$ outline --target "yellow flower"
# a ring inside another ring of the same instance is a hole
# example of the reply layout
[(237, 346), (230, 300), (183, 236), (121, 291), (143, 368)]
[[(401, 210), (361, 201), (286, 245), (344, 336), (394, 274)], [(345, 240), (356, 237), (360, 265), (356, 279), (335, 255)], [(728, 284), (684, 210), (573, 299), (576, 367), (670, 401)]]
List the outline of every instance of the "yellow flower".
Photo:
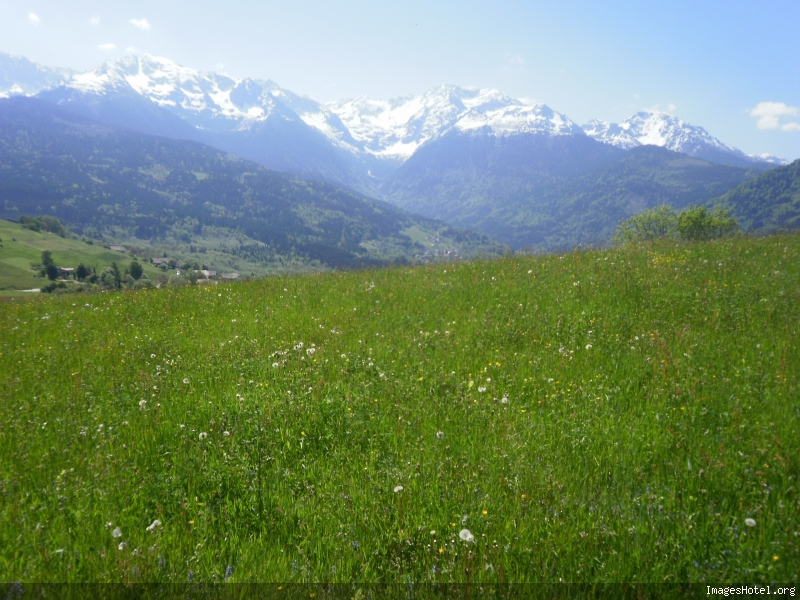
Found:
[(440, 547), (439, 549), (439, 553), (443, 553), (444, 552), (443, 548)]
[(774, 561), (775, 561), (779, 560), (779, 556), (777, 555), (773, 555), (773, 557), (772, 557)]
[(482, 510), (482, 514), (484, 515), (488, 514), (488, 511), (486, 510)]

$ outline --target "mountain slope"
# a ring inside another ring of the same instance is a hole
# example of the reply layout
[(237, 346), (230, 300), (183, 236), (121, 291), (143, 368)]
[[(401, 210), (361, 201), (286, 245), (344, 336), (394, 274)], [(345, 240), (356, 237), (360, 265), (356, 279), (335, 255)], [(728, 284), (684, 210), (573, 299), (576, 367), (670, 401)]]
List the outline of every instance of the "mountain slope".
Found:
[(640, 112), (619, 124), (614, 124), (599, 120), (590, 121), (583, 128), (587, 135), (597, 140), (620, 148), (629, 149), (643, 145), (653, 145), (713, 162), (748, 168), (755, 167), (766, 169), (777, 164), (782, 164), (782, 160), (775, 157), (750, 156), (741, 151), (718, 140), (701, 127), (693, 126), (678, 118), (663, 112)]
[(203, 73), (177, 65), (169, 60), (145, 55), (141, 58), (134, 56), (103, 64), (91, 71), (75, 75), (62, 86), (42, 92), (38, 97), (78, 114), (109, 125), (148, 134), (199, 141), (273, 169), (290, 172), (300, 176), (328, 181), (364, 192), (375, 192), (374, 184), (351, 151), (337, 146), (323, 133), (305, 122), (294, 109), (304, 107), (304, 99), (282, 90), (275, 83), (233, 79), (214, 73)]
[(709, 201), (713, 205), (720, 205), (728, 207), (744, 229), (763, 233), (800, 228), (800, 159), (790, 164), (768, 171), (751, 180), (741, 184), (720, 197)]
[(383, 189), (388, 200), (405, 209), (480, 231), (516, 248), (531, 247), (546, 249), (567, 248), (584, 243), (605, 242), (620, 220), (642, 210), (664, 203), (679, 207), (706, 201), (755, 176), (758, 171), (711, 163), (654, 146), (640, 146), (627, 151), (594, 141), (586, 136), (510, 136), (502, 138), (481, 133), (468, 134), (454, 132), (424, 146), (385, 182)]
[(448, 248), (451, 255), (475, 251), (494, 253), (503, 249), (484, 237), (410, 215), (384, 203), (377, 202), (326, 183), (300, 180), (190, 141), (177, 141), (118, 130), (89, 121), (36, 99), (14, 98), (0, 101), (0, 217), (17, 218), (23, 214), (52, 214), (79, 230), (149, 239), (172, 235), (202, 235), (204, 229), (239, 231), (263, 245), (258, 250), (267, 260), (278, 255), (298, 255), (332, 266), (354, 266), (394, 258), (408, 259), (432, 252), (419, 242), (425, 236)]
[(68, 69), (61, 69), (48, 67), (35, 63), (24, 57), (0, 52), (0, 99), (14, 95), (31, 95), (43, 90), (62, 84), (70, 77), (72, 71)]

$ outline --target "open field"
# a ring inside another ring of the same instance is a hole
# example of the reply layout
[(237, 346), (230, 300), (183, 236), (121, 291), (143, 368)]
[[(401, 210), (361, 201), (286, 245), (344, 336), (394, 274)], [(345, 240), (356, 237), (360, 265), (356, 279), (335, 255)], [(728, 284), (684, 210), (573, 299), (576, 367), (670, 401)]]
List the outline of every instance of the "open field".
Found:
[(1, 304), (0, 319), (0, 581), (559, 582), (791, 582), (800, 579), (800, 513), (797, 476), (800, 465), (800, 235), (449, 264), (276, 278), (210, 287), (195, 286)]

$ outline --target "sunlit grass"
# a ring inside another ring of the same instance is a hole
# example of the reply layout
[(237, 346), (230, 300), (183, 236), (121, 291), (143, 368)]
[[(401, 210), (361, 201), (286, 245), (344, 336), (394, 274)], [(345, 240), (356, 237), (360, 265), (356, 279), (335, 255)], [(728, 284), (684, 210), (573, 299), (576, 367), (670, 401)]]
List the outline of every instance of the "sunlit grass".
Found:
[(660, 247), (271, 279), (229, 285), (188, 287), (2, 304), (0, 363), (0, 581), (293, 581), (498, 582), (581, 581), (796, 581), (798, 577), (798, 416), (800, 240), (799, 236)]

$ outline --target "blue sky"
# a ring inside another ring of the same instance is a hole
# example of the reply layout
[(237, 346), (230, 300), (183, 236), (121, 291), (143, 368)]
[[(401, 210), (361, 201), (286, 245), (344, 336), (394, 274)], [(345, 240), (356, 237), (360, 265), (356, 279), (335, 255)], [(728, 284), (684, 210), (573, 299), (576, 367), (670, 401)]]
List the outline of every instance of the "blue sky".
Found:
[(714, 136), (749, 153), (772, 153), (791, 160), (800, 158), (800, 1), (656, 1), (546, 2), (501, 0), (493, 2), (376, 2), (296, 0), (278, 1), (182, 1), (4, 0), (0, 4), (0, 51), (20, 54), (43, 64), (84, 70), (131, 52), (164, 56), (192, 68), (221, 71), (232, 76), (270, 79), (291, 90), (323, 101), (364, 95), (381, 99), (417, 93), (444, 83), (496, 88), (512, 96), (545, 103), (581, 124), (593, 118), (619, 122), (638, 110), (659, 108), (705, 128)]

